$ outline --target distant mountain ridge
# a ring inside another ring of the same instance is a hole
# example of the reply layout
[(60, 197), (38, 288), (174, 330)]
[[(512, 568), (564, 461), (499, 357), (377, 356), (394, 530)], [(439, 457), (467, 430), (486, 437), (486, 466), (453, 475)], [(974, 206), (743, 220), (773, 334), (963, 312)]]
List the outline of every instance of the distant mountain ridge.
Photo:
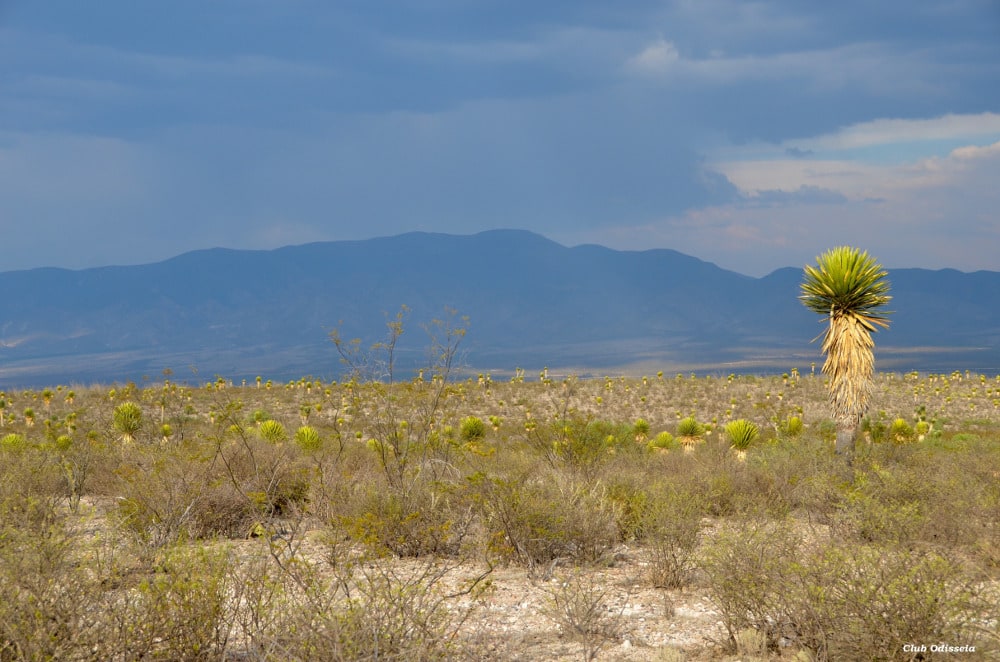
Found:
[[(745, 276), (669, 249), (618, 251), (595, 245), (567, 247), (525, 230), (496, 230), (467, 236), (417, 233), (359, 241), (323, 242), (263, 251), (213, 249), (190, 252), (156, 264), (71, 270), (48, 268), (0, 273), (0, 386), (157, 378), (168, 367), (182, 380), (194, 368), (203, 379), (217, 374), (230, 378), (338, 377), (342, 369), (327, 333), (342, 323), (342, 335), (374, 343), (385, 335), (385, 320), (405, 304), (412, 311), (401, 346), (402, 367), (419, 364), (427, 341), (419, 327), (451, 307), (471, 321), (462, 359), (472, 371), (554, 368), (581, 373), (608, 370), (755, 372), (804, 368), (821, 357), (815, 339), (823, 327), (797, 300), (801, 269), (785, 267), (759, 279)], [(891, 271), (893, 325), (876, 336), (879, 370), (1000, 370), (1000, 272), (900, 269)]]

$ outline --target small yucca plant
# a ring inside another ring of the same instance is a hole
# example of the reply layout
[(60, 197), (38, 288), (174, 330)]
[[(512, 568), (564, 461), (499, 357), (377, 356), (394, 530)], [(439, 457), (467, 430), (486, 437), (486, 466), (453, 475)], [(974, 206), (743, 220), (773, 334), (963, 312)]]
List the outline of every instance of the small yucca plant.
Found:
[(731, 447), (739, 451), (744, 451), (756, 440), (759, 435), (759, 429), (757, 425), (751, 421), (744, 419), (737, 419), (728, 423), (725, 427), (726, 434), (730, 441)]
[(800, 435), (804, 428), (804, 424), (802, 420), (799, 416), (791, 415), (782, 423), (781, 428), (782, 432), (788, 437), (796, 437)]
[(678, 422), (677, 434), (682, 444), (689, 446), (695, 444), (704, 435), (705, 429), (693, 416), (689, 416), (682, 419)]
[(319, 450), (322, 444), (322, 440), (318, 431), (314, 428), (310, 426), (300, 426), (295, 434), (294, 439), (297, 446), (305, 452), (310, 453)]
[(115, 407), (113, 411), (113, 427), (121, 436), (121, 440), (126, 443), (130, 443), (134, 442), (136, 436), (142, 427), (143, 421), (141, 408), (135, 402), (127, 401)]
[(644, 419), (640, 418), (635, 421), (632, 431), (637, 442), (645, 441), (648, 437), (650, 432), (650, 424)]
[(27, 447), (27, 442), (25, 436), (15, 433), (8, 433), (0, 438), (0, 451), (15, 453), (22, 451)]
[(673, 435), (666, 431), (662, 431), (656, 435), (653, 439), (648, 442), (647, 447), (651, 450), (656, 450), (665, 451), (675, 447), (678, 445), (676, 440)]
[(890, 438), (897, 443), (905, 443), (913, 440), (915, 436), (915, 431), (906, 420), (900, 417), (895, 419), (891, 425), (889, 431)]
[(486, 435), (486, 426), (484, 422), (481, 418), (474, 416), (469, 416), (462, 419), (460, 425), (460, 435), (463, 441), (468, 442), (472, 442), (482, 440)]
[(283, 425), (278, 421), (270, 419), (261, 422), (258, 428), (258, 432), (261, 438), (271, 443), (276, 444), (284, 442), (287, 438), (287, 433)]

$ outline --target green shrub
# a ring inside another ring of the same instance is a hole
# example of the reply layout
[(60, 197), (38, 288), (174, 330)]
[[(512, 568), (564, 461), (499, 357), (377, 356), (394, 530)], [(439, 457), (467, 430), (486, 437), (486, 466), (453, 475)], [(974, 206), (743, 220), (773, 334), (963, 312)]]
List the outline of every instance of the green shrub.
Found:
[(68, 532), (62, 520), (54, 520), (42, 527), (28, 528), (0, 524), (0, 660), (32, 660), (93, 659), (94, 652), (109, 635), (101, 613), (93, 607), (101, 592), (100, 579), (79, 562), (81, 540)]
[(998, 597), (992, 589), (968, 578), (956, 561), (934, 552), (831, 542), (809, 551), (782, 523), (749, 523), (737, 528), (723, 529), (706, 547), (700, 559), (712, 600), (719, 609), (734, 649), (738, 633), (750, 628), (764, 635), (770, 648), (777, 649), (781, 641), (808, 650), (816, 660), (900, 659), (904, 644), (918, 642), (960, 642), (984, 651), (988, 644), (977, 620)]
[(891, 440), (897, 443), (906, 443), (914, 440), (916, 435), (914, 430), (904, 418), (896, 418), (891, 425), (889, 429), (889, 435)]
[(228, 601), (233, 589), (230, 584), (234, 560), (226, 550), (176, 545), (164, 549), (157, 566), (120, 600), (112, 602), (110, 608), (113, 617), (120, 625), (118, 636), (118, 650), (113, 653), (126, 659), (166, 659), (181, 660), (217, 658), (223, 656), (234, 626)]
[(354, 539), (382, 553), (389, 552), (401, 557), (414, 557), (432, 554), (454, 557), (461, 552), (470, 535), (473, 515), (454, 486), (417, 480), (403, 489), (379, 484), (362, 487), (352, 495), (352, 502), (342, 504), (335, 524)]
[(804, 429), (804, 424), (802, 418), (798, 416), (792, 415), (785, 419), (780, 426), (780, 430), (783, 435), (790, 438), (794, 438), (800, 436)]
[(586, 481), (552, 472), (535, 476), (512, 478), (477, 476), (472, 481), (479, 490), (492, 551), (506, 557), (518, 560), (533, 568), (560, 558), (584, 562), (592, 562), (604, 557), (620, 539), (614, 504), (607, 499), (603, 489), (590, 485)]
[(649, 568), (649, 578), (653, 586), (660, 588), (680, 588), (690, 583), (695, 566), (695, 554), (705, 512), (705, 505), (700, 495), (660, 485), (652, 494), (642, 520), (643, 537), (651, 549), (652, 559)]
[(465, 442), (474, 442), (483, 439), (486, 435), (486, 426), (484, 422), (481, 418), (474, 416), (469, 416), (462, 419), (460, 425), (460, 437)]
[(19, 453), (23, 451), (27, 448), (27, 440), (23, 435), (15, 433), (9, 433), (0, 437), (0, 452), (15, 453)]
[(783, 607), (786, 592), (790, 589), (786, 576), (795, 561), (800, 542), (787, 525), (780, 522), (744, 521), (737, 525), (720, 529), (700, 553), (699, 565), (705, 574), (710, 597), (722, 616), (723, 623), (734, 645), (736, 634), (746, 629), (753, 629), (765, 634), (769, 643), (775, 644), (782, 635), (786, 620)]

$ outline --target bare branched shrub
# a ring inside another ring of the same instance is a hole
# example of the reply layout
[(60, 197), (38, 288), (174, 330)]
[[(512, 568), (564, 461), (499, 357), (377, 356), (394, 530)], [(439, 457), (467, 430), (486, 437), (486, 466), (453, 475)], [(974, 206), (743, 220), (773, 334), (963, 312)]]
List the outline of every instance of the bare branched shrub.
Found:
[(698, 545), (705, 505), (699, 495), (678, 491), (668, 486), (662, 485), (652, 492), (649, 506), (643, 519), (644, 539), (651, 548), (650, 581), (656, 588), (678, 588), (688, 584), (695, 568), (695, 552)]
[(712, 598), (720, 612), (734, 646), (738, 634), (747, 629), (759, 631), (773, 650), (783, 643), (807, 649), (819, 660), (865, 659), (896, 659), (906, 643), (956, 641), (978, 646), (983, 651), (989, 645), (980, 631), (996, 599), (996, 591), (970, 578), (959, 562), (935, 552), (835, 543), (810, 551), (780, 525), (748, 523), (737, 529), (724, 529), (707, 545), (701, 562)]
[(611, 603), (612, 587), (591, 575), (577, 573), (559, 573), (545, 589), (548, 598), (541, 611), (559, 626), (562, 632), (582, 644), (584, 661), (594, 660), (603, 647), (621, 636), (623, 625), (621, 618), (626, 601), (616, 608)]
[(536, 475), (524, 475), (510, 478), (475, 476), (474, 483), (479, 491), (492, 551), (524, 563), (533, 569), (562, 559), (592, 563), (604, 557), (619, 540), (613, 505), (607, 500), (604, 488), (555, 471), (546, 471)]
[(279, 573), (263, 573), (265, 587), (278, 578), (284, 587), (278, 593), (271, 589), (251, 591), (245, 604), (253, 606), (254, 616), (243, 618), (253, 631), (253, 647), (260, 659), (349, 661), (369, 659), (431, 661), (467, 658), (470, 653), (458, 634), (462, 625), (475, 612), (476, 598), (487, 586), (483, 581), (488, 572), (471, 577), (452, 593), (445, 589), (445, 580), (457, 571), (458, 565), (423, 560), (402, 568), (385, 558), (367, 557), (356, 563), (342, 563), (325, 572), (302, 558), (284, 560)]
[(100, 593), (100, 584), (76, 558), (78, 540), (66, 530), (61, 520), (28, 528), (0, 524), (0, 660), (89, 659), (100, 642), (106, 638), (106, 630), (92, 606)]

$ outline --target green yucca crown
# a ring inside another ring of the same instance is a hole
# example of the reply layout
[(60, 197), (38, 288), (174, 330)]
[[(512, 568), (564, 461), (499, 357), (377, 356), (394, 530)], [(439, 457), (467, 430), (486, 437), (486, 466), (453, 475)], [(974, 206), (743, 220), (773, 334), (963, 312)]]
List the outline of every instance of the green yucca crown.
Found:
[(856, 316), (869, 331), (875, 331), (875, 325), (888, 327), (888, 311), (878, 311), (890, 301), (887, 273), (876, 260), (860, 249), (847, 246), (841, 246), (828, 251), (817, 257), (817, 266), (805, 266), (805, 278), (801, 286), (800, 300), (808, 308), (819, 314), (833, 317), (847, 314)]

